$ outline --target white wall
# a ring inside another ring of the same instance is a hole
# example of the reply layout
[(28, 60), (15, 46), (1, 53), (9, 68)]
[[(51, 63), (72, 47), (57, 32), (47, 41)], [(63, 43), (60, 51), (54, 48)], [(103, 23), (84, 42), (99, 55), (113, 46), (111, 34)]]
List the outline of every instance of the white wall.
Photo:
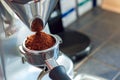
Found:
[(103, 0), (97, 0), (97, 5), (100, 6), (101, 6)]
[[(70, 10), (75, 8), (76, 6), (75, 0), (61, 0), (61, 4), (60, 2), (61, 6), (61, 11), (63, 15), (70, 11)], [(76, 11), (74, 10), (68, 14), (64, 17), (62, 18), (63, 26), (66, 27), (69, 25), (77, 19), (76, 15)]]
[[(60, 2), (61, 6), (61, 10), (63, 15), (68, 12), (69, 12), (69, 14), (68, 14), (65, 16), (63, 16), (62, 21), (63, 22), (63, 26), (66, 27), (70, 25), (72, 23), (77, 19), (76, 10), (75, 11), (76, 7), (76, 4), (75, 0), (61, 0), (61, 4)], [(80, 6), (78, 6), (78, 15), (81, 16), (88, 11), (92, 9), (92, 1), (90, 0), (87, 1), (85, 0), (78, 0), (78, 3), (77, 4), (79, 4), (85, 1), (86, 1), (86, 2), (84, 5)], [(69, 11), (72, 9), (75, 9), (70, 12)], [(100, 4), (100, 3), (101, 2), (97, 3)]]
[[(90, 0), (89, 1), (84, 4), (85, 5), (79, 6), (78, 7), (78, 12), (79, 16), (81, 16), (87, 12), (92, 9), (92, 1)], [(85, 1), (86, 0), (78, 0), (79, 3), (81, 3)]]

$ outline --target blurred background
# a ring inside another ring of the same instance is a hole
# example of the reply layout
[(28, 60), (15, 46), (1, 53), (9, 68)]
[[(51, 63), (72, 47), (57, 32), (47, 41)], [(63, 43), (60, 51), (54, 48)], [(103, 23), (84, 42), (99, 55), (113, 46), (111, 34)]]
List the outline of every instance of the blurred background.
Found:
[[(120, 33), (120, 1), (118, 0), (68, 0), (59, 0), (59, 3), (58, 3), (56, 8), (52, 14), (50, 19), (49, 20), (49, 26), (51, 33), (60, 35), (63, 40), (63, 43), (60, 47), (62, 52), (63, 52), (67, 55), (74, 61), (75, 67), (75, 71), (79, 73), (84, 73), (99, 76), (103, 77), (109, 80), (120, 80)], [(54, 27), (50, 27), (53, 26), (54, 24)]]

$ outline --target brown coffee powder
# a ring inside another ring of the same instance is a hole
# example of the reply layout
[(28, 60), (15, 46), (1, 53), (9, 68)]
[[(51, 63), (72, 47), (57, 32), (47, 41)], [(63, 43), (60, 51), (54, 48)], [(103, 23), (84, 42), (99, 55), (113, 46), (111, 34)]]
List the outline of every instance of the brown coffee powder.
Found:
[(27, 38), (26, 42), (25, 43), (26, 47), (31, 50), (43, 50), (47, 49), (51, 47), (55, 44), (55, 39), (51, 36), (50, 35), (43, 32), (38, 32), (40, 33), (36, 32), (38, 33), (32, 35), (28, 37)]
[(25, 41), (25, 45), (28, 49), (33, 50), (43, 50), (47, 49), (51, 47), (55, 44), (55, 40), (51, 35), (47, 34), (44, 32), (42, 32), (43, 27), (43, 23), (41, 19), (39, 18), (35, 18), (32, 22), (31, 27), (31, 31), (36, 32), (36, 33), (26, 38), (28, 39)]

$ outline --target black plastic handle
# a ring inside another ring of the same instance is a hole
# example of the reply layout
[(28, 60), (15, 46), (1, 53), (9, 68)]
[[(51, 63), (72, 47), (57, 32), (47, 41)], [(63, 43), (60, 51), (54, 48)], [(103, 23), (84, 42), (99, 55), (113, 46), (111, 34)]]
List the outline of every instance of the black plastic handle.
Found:
[(52, 80), (71, 80), (67, 74), (65, 68), (62, 66), (58, 66), (54, 68), (50, 71), (49, 76)]

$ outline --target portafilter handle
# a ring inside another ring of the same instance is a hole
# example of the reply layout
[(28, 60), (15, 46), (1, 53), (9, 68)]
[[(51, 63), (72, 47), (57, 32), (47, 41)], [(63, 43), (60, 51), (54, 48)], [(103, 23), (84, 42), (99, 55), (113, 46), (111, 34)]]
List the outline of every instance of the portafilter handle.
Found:
[[(60, 65), (59, 66), (55, 60), (51, 58), (52, 59), (45, 60), (45, 63), (49, 71), (49, 77), (53, 80), (71, 80), (71, 79), (67, 74), (65, 69), (64, 66)], [(47, 71), (42, 71), (38, 77), (38, 80), (41, 80), (44, 75), (46, 75)]]
[[(55, 59), (52, 58), (50, 59), (45, 60), (45, 63), (47, 67), (50, 72), (49, 73), (49, 77), (53, 80), (71, 80), (69, 76), (68, 76), (64, 67), (65, 66), (59, 65), (58, 65)], [(38, 75), (38, 80), (42, 80), (40, 79), (48, 72), (44, 72), (43, 74), (40, 73), (39, 77)], [(26, 52), (23, 51), (21, 46), (20, 45), (19, 50), (20, 48), (23, 54)], [(42, 69), (42, 68), (41, 67), (41, 69)]]
[[(49, 73), (49, 77), (53, 80), (71, 80), (69, 76), (67, 74), (64, 67), (62, 65), (58, 65), (60, 66), (57, 66), (50, 71)], [(43, 76), (44, 76), (49, 72), (44, 70), (39, 74), (39, 75), (37, 80), (42, 80)]]
[(71, 80), (69, 76), (67, 74), (65, 68), (61, 65), (55, 67), (50, 71), (49, 76), (52, 80)]
[(37, 67), (47, 67), (47, 68), (50, 73), (49, 72), (49, 77), (53, 80), (71, 80), (67, 74), (64, 67), (59, 65), (58, 64), (56, 61), (59, 55), (59, 45), (62, 41), (62, 40), (59, 36), (50, 34), (55, 40), (56, 41), (54, 46), (48, 49), (39, 51), (31, 50), (26, 47), (25, 44), (26, 38), (24, 41), (22, 45), (20, 46), (19, 47), (20, 52), (22, 53), (27, 62)]

